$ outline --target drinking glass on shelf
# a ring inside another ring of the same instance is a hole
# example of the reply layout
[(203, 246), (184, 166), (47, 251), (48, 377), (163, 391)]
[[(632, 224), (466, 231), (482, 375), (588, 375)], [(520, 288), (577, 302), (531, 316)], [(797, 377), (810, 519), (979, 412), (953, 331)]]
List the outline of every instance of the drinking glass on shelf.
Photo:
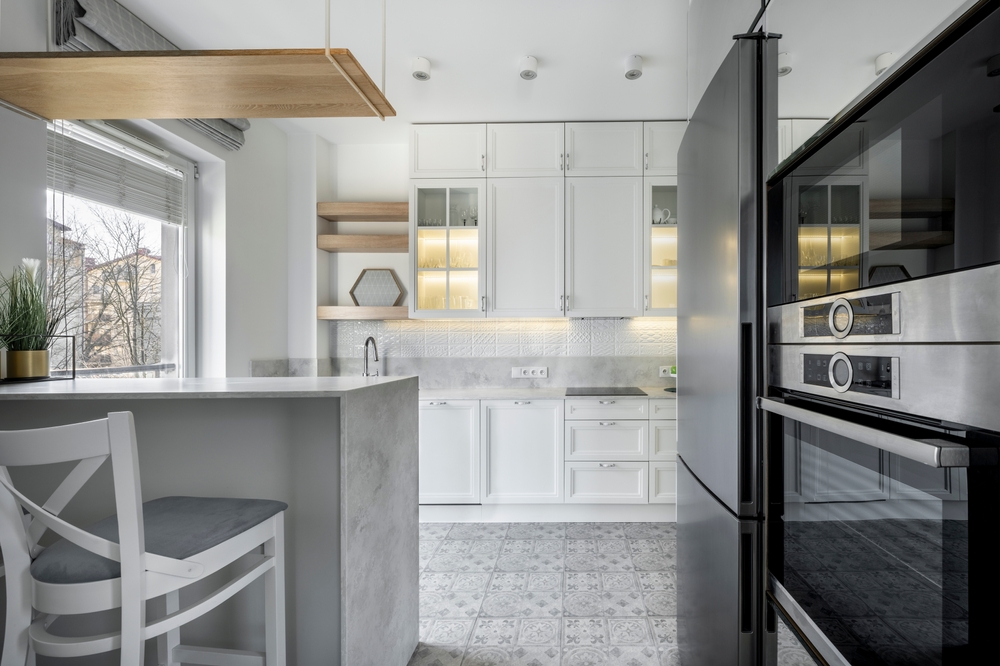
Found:
[(472, 220), (474, 226), (476, 226), (478, 222), (478, 207), (473, 205), (470, 209), (470, 216)]

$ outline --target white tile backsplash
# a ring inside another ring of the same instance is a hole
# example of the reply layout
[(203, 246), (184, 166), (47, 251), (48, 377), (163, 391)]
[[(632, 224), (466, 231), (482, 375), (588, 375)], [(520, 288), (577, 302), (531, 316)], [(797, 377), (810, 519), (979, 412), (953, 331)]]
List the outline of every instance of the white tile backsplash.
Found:
[(552, 357), (621, 356), (676, 356), (676, 318), (649, 318), (645, 319), (513, 320), (443, 321), (437, 320), (369, 321), (351, 321), (331, 322), (331, 356), (342, 358), (361, 357), (364, 340), (370, 335), (376, 338), (381, 353), (400, 358), (449, 357), (482, 358), (528, 356)]

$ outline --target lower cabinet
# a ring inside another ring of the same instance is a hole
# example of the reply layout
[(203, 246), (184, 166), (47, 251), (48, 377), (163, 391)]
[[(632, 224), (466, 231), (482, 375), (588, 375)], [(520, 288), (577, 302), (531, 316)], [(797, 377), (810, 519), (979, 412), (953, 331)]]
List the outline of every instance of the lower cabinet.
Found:
[(629, 421), (566, 421), (565, 427), (566, 441), (566, 461), (646, 461), (649, 457), (648, 445), (649, 421)]
[(480, 413), (479, 400), (450, 400), (446, 401), (419, 401), (419, 504), (478, 504), (480, 500), (480, 447), (479, 443)]
[(563, 432), (564, 400), (483, 400), (481, 407), (482, 503), (561, 503), (563, 499)]
[(565, 466), (566, 503), (583, 503), (594, 504), (617, 503), (646, 503), (649, 499), (647, 478), (649, 473), (649, 462), (567, 462)]
[(676, 474), (677, 462), (649, 462), (649, 503), (667, 503), (672, 504), (676, 503), (677, 489)]

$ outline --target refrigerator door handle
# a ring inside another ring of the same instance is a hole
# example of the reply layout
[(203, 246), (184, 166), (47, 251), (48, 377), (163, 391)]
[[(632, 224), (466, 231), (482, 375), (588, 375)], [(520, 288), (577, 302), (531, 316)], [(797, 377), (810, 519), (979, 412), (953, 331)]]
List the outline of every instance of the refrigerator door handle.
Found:
[(967, 446), (939, 439), (914, 439), (784, 403), (771, 398), (758, 397), (757, 404), (762, 410), (831, 432), (928, 466), (937, 468), (950, 467), (970, 467), (970, 452)]

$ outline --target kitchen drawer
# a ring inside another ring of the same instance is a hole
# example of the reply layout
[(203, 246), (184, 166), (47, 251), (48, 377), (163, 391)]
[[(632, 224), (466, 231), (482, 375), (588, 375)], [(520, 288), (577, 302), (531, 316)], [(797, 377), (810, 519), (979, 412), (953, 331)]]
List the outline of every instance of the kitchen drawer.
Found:
[(649, 503), (664, 503), (675, 504), (677, 495), (677, 483), (676, 478), (677, 462), (651, 462), (649, 466)]
[(676, 399), (650, 399), (649, 406), (650, 419), (665, 419), (676, 420)]
[(645, 398), (574, 398), (565, 400), (565, 419), (570, 420), (647, 420), (649, 411), (649, 400)]
[(595, 461), (648, 461), (649, 424), (647, 421), (624, 420), (619, 421), (609, 420), (607, 421), (571, 421), (565, 423), (566, 460)]
[(650, 460), (676, 461), (677, 451), (677, 422), (670, 420), (651, 420), (649, 424), (650, 436)]
[(634, 504), (648, 504), (648, 485), (649, 463), (645, 462), (570, 462), (565, 464), (566, 474), (565, 484), (566, 492), (565, 503), (605, 504), (609, 503)]

